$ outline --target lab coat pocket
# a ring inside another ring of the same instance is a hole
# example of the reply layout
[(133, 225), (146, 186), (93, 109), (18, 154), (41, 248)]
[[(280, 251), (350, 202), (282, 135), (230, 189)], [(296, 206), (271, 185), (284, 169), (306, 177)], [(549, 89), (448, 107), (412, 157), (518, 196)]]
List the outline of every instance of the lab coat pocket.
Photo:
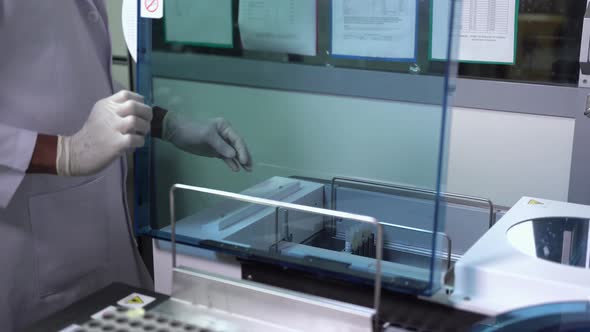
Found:
[(72, 288), (78, 288), (100, 283), (100, 278), (104, 275), (105, 267), (108, 262), (108, 241), (109, 209), (105, 204), (108, 193), (106, 177), (102, 177), (77, 186), (56, 192), (30, 197), (29, 202), (29, 210), (34, 242), (34, 248), (40, 297), (44, 297), (62, 292)]

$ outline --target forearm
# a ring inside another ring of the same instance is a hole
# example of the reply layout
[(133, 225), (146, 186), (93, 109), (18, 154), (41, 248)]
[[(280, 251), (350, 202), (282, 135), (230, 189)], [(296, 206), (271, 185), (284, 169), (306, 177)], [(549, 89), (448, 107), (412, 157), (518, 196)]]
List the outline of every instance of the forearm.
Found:
[(26, 173), (34, 173), (57, 174), (56, 167), (56, 163), (58, 139), (57, 136), (46, 135), (38, 134), (30, 163)]
[(152, 108), (153, 116), (151, 123), (151, 133), (152, 137), (162, 139), (163, 125), (164, 118), (168, 111), (166, 109), (156, 106)]

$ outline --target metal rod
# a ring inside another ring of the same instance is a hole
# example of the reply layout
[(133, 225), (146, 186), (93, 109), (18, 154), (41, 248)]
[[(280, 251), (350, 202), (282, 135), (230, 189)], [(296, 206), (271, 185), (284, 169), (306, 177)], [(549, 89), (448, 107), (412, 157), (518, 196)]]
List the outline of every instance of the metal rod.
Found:
[(170, 208), (171, 230), (171, 241), (172, 249), (171, 247), (172, 255), (172, 266), (174, 270), (177, 266), (176, 261), (176, 228), (175, 205), (175, 201), (174, 197), (175, 187), (173, 185), (169, 192)]
[(279, 233), (279, 214), (280, 208), (278, 207), (276, 208), (275, 209), (275, 242), (274, 247), (275, 245), (275, 250), (278, 254)]
[(172, 262), (173, 268), (176, 268), (176, 238), (175, 234), (176, 226), (174, 198), (174, 192), (178, 189), (204, 193), (227, 198), (239, 201), (271, 207), (316, 214), (331, 217), (353, 220), (368, 224), (374, 225), (377, 230), (377, 241), (376, 246), (374, 300), (373, 307), (375, 311), (375, 322), (377, 327), (379, 322), (379, 314), (381, 298), (381, 268), (383, 252), (383, 228), (381, 224), (377, 219), (368, 216), (313, 207), (255, 197), (218, 190), (180, 184), (174, 184), (169, 190), (170, 206), (172, 253)]
[(289, 223), (289, 210), (283, 209), (282, 210), (284, 211), (284, 215), (285, 229), (284, 228), (285, 234), (285, 240), (289, 242), (293, 241), (292, 240), (292, 238)]
[[(406, 186), (369, 180), (344, 177), (334, 177), (331, 182), (332, 204), (331, 208), (335, 210), (337, 202), (335, 198), (336, 186), (336, 182), (344, 182), (364, 185), (411, 192), (432, 195), (436, 196), (437, 192), (433, 190), (426, 189)], [(495, 222), (495, 217), (494, 205), (492, 201), (488, 199), (477, 197), (459, 194), (440, 192), (439, 195), (443, 198), (451, 198), (459, 200), (483, 203), (489, 207), (489, 228), (491, 228)]]
[(446, 237), (447, 241), (448, 252), (447, 259), (447, 271), (450, 271), (452, 266), (451, 262), (452, 254), (451, 255), (452, 247), (452, 242), (451, 237), (444, 233), (441, 233)]
[[(331, 204), (330, 209), (337, 211), (337, 206), (336, 208), (337, 201), (336, 197), (337, 193), (334, 185), (332, 185), (331, 190), (331, 195), (330, 200), (331, 198)], [(336, 233), (336, 221), (334, 217), (330, 218), (328, 230), (331, 235), (335, 235)]]
[[(285, 209), (280, 207), (276, 207), (278, 208), (275, 208), (275, 243), (274, 245), (276, 249), (277, 254), (278, 253), (279, 243), (281, 240), (292, 241), (289, 237), (288, 226), (288, 210)], [(285, 226), (287, 226), (283, 229), (286, 235), (282, 238), (284, 239), (279, 239), (279, 233), (280, 235), (279, 226), (279, 212), (284, 210)]]

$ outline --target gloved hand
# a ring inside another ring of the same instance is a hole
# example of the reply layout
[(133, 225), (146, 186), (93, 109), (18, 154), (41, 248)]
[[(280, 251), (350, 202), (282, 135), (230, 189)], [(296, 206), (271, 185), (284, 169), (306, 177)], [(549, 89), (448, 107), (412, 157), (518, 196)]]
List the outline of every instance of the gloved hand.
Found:
[(199, 156), (220, 158), (235, 172), (239, 171), (241, 165), (246, 171), (251, 171), (252, 165), (252, 160), (249, 152), (244, 140), (240, 137), (226, 120), (218, 118), (201, 122), (194, 121), (174, 112), (168, 112), (165, 116), (163, 122), (162, 138), (182, 150)]
[(79, 131), (71, 136), (58, 136), (56, 168), (59, 175), (72, 176), (81, 176), (94, 174), (107, 167), (110, 163), (130, 149), (144, 146), (144, 137), (149, 131), (152, 118), (152, 109), (143, 103), (143, 97), (130, 91), (121, 91), (97, 102), (94, 106), (87, 121)]

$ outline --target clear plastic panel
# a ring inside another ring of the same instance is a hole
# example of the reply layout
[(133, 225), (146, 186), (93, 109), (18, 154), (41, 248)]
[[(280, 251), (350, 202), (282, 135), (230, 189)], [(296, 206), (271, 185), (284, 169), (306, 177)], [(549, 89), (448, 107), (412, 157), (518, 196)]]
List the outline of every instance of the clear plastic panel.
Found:
[[(176, 263), (176, 255), (179, 250), (178, 243), (190, 245), (179, 249), (190, 255), (193, 251), (191, 245), (231, 254), (242, 257), (267, 261), (280, 261), (282, 265), (319, 272), (374, 285), (374, 307), (378, 313), (383, 277), (386, 284), (399, 283), (403, 280), (412, 280), (419, 274), (423, 282), (427, 282), (430, 274), (428, 269), (410, 269), (406, 266), (383, 262), (383, 225), (374, 217), (319, 208), (315, 206), (296, 204), (248, 195), (180, 184), (174, 184), (169, 192), (170, 225), (158, 232), (170, 235), (173, 267), (180, 268)], [(314, 241), (323, 235), (326, 225), (335, 219), (347, 220), (351, 230), (346, 240), (333, 244), (340, 249), (324, 248), (324, 241)], [(176, 199), (181, 191), (195, 201), (209, 201), (209, 207), (199, 209), (188, 217), (176, 220)]]
[[(398, 0), (394, 1), (324, 0), (239, 1), (167, 0), (163, 20), (141, 19), (139, 29), (138, 90), (152, 103), (182, 116), (186, 122), (203, 123), (212, 118), (224, 117), (246, 141), (254, 162), (252, 172), (232, 172), (220, 159), (203, 157), (184, 152), (168, 142), (156, 138), (136, 154), (137, 218), (138, 232), (162, 239), (169, 239), (168, 190), (175, 182), (216, 189), (286, 202), (374, 216), (392, 226), (385, 225), (386, 251), (385, 258), (398, 268), (397, 276), (413, 270), (402, 282), (384, 282), (385, 287), (418, 294), (428, 294), (439, 288), (445, 260), (444, 213), (438, 194), (445, 185), (448, 113), (447, 109), (455, 66), (448, 58), (454, 49), (451, 34), (456, 1), (447, 1), (442, 7), (431, 1)], [(325, 250), (335, 257), (352, 252), (370, 256), (371, 252), (357, 246), (357, 234), (370, 236), (361, 243), (371, 242), (370, 235), (346, 220), (336, 218), (328, 222), (300, 222), (312, 228), (280, 234), (291, 242)], [(219, 212), (226, 215), (216, 231), (222, 234), (234, 225), (264, 213), (254, 207), (181, 193), (177, 199), (178, 219), (205, 218), (202, 222), (220, 219)], [(257, 247), (275, 239), (276, 229), (258, 225), (247, 232), (227, 234), (222, 240)], [(190, 244), (216, 250), (225, 250), (206, 241), (213, 234), (189, 227), (179, 229), (179, 235), (191, 239)], [(402, 194), (385, 190), (379, 185), (354, 185), (356, 180), (387, 185), (396, 184), (428, 191), (429, 195)], [(331, 262), (327, 260), (315, 260), (305, 268), (322, 270)], [(372, 273), (369, 269), (354, 272), (347, 268), (336, 273), (341, 277), (354, 277), (356, 273)], [(282, 264), (292, 259), (291, 255), (279, 254), (272, 257), (275, 262)], [(207, 13), (219, 18), (216, 24), (202, 25)], [(293, 218), (271, 210), (267, 217), (278, 215), (281, 220)], [(354, 181), (335, 183), (340, 176)], [(435, 47), (439, 56), (433, 61), (431, 52)], [(213, 207), (219, 213), (207, 216)], [(352, 37), (355, 43), (341, 44)]]

